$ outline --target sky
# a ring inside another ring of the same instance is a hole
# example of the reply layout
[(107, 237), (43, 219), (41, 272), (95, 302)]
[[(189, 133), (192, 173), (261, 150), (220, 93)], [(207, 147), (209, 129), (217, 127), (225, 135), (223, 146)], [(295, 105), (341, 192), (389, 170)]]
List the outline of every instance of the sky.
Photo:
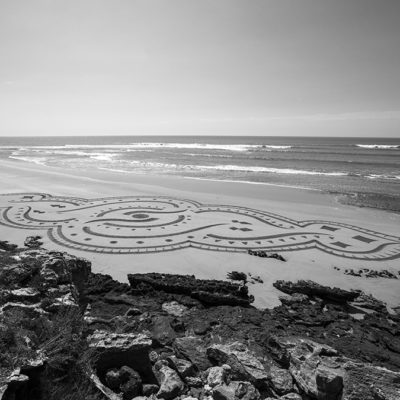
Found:
[(252, 135), (400, 137), (400, 0), (0, 0), (0, 136), (33, 135), (182, 135)]

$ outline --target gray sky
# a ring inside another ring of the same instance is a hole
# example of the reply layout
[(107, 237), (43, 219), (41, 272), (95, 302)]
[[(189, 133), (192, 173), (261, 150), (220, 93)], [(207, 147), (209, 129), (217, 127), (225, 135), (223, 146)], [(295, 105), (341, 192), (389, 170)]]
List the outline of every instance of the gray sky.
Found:
[(400, 137), (400, 0), (117, 0), (0, 0), (0, 135), (157, 134), (326, 135)]

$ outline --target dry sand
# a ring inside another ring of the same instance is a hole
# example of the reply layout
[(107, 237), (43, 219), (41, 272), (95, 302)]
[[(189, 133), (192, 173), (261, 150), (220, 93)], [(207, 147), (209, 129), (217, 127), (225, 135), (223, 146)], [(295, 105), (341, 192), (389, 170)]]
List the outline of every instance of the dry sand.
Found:
[[(271, 286), (276, 279), (311, 279), (323, 284), (345, 288), (361, 289), (386, 302), (391, 306), (400, 305), (400, 280), (380, 278), (369, 279), (344, 275), (344, 268), (388, 269), (397, 273), (400, 269), (400, 257), (389, 260), (370, 259), (374, 257), (382, 257), (382, 253), (400, 255), (400, 242), (392, 237), (400, 235), (400, 215), (382, 211), (360, 208), (338, 204), (333, 197), (316, 191), (272, 186), (240, 183), (204, 181), (171, 177), (146, 176), (105, 171), (62, 170), (18, 161), (0, 160), (0, 193), (46, 193), (51, 195), (90, 199), (127, 196), (167, 196), (174, 199), (189, 199), (203, 204), (230, 205), (237, 207), (245, 207), (279, 215), (297, 221), (329, 221), (351, 225), (392, 236), (377, 238), (377, 244), (395, 243), (382, 252), (369, 250), (377, 247), (373, 244), (353, 240), (352, 236), (360, 234), (344, 229), (331, 233), (337, 241), (352, 244), (349, 248), (359, 252), (360, 260), (329, 254), (318, 249), (309, 249), (293, 251), (278, 251), (287, 259), (286, 263), (275, 260), (256, 257), (243, 253), (213, 251), (190, 247), (172, 251), (143, 254), (105, 254), (68, 248), (53, 242), (47, 235), (47, 229), (26, 229), (0, 225), (0, 240), (5, 240), (22, 245), (26, 236), (36, 234), (43, 236), (46, 248), (66, 251), (92, 260), (94, 272), (106, 273), (124, 282), (128, 273), (141, 272), (162, 272), (192, 274), (199, 278), (225, 279), (227, 272), (237, 270), (260, 276), (265, 283), (250, 285), (250, 291), (256, 297), (255, 305), (259, 307), (271, 307), (279, 304), (278, 291)], [(248, 217), (239, 216), (245, 226), (251, 226), (258, 235), (265, 228), (265, 236), (280, 230)], [(213, 216), (206, 212), (196, 215), (198, 224), (221, 222), (227, 216), (222, 212), (216, 212)], [(91, 208), (80, 211), (76, 225), (91, 219)], [(44, 215), (56, 215), (61, 209), (52, 209), (49, 202), (40, 206)], [(12, 196), (0, 196), (0, 207), (9, 207)], [(227, 228), (223, 226), (215, 228), (214, 234), (227, 234)], [(253, 233), (239, 231), (230, 234), (242, 237)], [(166, 232), (174, 232), (172, 225), (165, 225)], [(340, 272), (333, 268), (340, 267)]]

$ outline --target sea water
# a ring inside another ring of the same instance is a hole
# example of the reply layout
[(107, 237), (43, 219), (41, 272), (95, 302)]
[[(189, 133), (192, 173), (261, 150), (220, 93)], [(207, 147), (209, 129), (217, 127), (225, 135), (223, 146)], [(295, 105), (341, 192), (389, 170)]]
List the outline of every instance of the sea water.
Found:
[(53, 167), (106, 170), (129, 174), (143, 174), (172, 175), (186, 178), (239, 181), (255, 184), (271, 184), (304, 187), (328, 191), (347, 193), (360, 192), (400, 195), (400, 139), (362, 138), (273, 137), (225, 136), (103, 136), (77, 137), (0, 137), (0, 157)]

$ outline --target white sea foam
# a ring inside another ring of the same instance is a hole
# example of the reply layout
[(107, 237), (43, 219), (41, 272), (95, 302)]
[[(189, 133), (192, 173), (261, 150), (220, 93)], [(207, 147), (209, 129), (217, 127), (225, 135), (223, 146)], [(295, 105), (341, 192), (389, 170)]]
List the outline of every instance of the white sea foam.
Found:
[(319, 189), (302, 186), (294, 185), (280, 184), (267, 182), (251, 181), (244, 180), (220, 179), (205, 178), (199, 177), (184, 177), (184, 179), (202, 180), (207, 181), (217, 182), (228, 183), (239, 183), (255, 185), (263, 185), (280, 187), (291, 188), (307, 190), (312, 191), (316, 191), (320, 192), (321, 190)]
[(15, 155), (16, 156), (12, 155), (8, 157), (10, 158), (27, 162), (31, 162), (40, 165), (46, 165), (47, 158), (45, 157), (26, 157)]
[(253, 166), (224, 165), (218, 165), (216, 166), (199, 166), (200, 169), (210, 169), (232, 171), (255, 172), (277, 173), (282, 174), (289, 174), (312, 175), (339, 176), (345, 176), (348, 174), (344, 172), (331, 172), (315, 171), (301, 170), (285, 168), (272, 168)]
[(71, 144), (52, 146), (26, 146), (22, 147), (16, 146), (0, 146), (0, 148), (17, 148), (21, 149), (56, 150), (81, 149), (118, 149), (128, 151), (133, 150), (165, 148), (170, 149), (184, 149), (217, 150), (241, 152), (258, 149), (259, 150), (286, 150), (291, 148), (293, 146), (273, 145), (264, 145), (256, 144), (258, 145), (244, 144), (226, 144), (194, 143), (188, 143), (138, 142), (139, 143), (121, 144), (94, 145), (76, 144)]
[(118, 155), (114, 153), (89, 153), (90, 158), (94, 160), (105, 161), (113, 161), (114, 157), (115, 157)]
[(394, 175), (376, 174), (370, 174), (365, 176), (367, 177), (365, 178), (374, 179), (378, 179), (395, 180), (400, 180), (400, 175)]
[(396, 149), (400, 149), (400, 145), (388, 145), (370, 144), (367, 145), (363, 144), (356, 144), (357, 147), (369, 149), (390, 149), (388, 150)]
[(152, 162), (134, 161), (130, 161), (130, 164), (146, 168), (173, 169), (196, 170), (206, 170), (227, 171), (250, 172), (259, 172), (285, 174), (313, 175), (336, 176), (347, 176), (348, 174), (344, 172), (333, 172), (313, 171), (292, 169), (282, 168), (272, 168), (253, 166), (225, 165), (216, 165), (212, 166), (204, 165), (184, 165), (165, 163)]

